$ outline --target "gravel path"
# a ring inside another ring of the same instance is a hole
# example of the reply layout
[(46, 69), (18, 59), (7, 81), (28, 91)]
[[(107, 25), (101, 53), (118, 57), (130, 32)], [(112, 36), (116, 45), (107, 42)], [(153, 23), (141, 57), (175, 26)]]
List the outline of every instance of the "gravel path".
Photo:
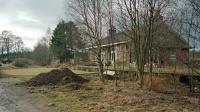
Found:
[(16, 78), (1, 78), (0, 81), (0, 112), (51, 112), (53, 111), (49, 109), (48, 104), (47, 104), (36, 97), (28, 93), (28, 92), (25, 88), (17, 86), (14, 84), (21, 82), (21, 80)]

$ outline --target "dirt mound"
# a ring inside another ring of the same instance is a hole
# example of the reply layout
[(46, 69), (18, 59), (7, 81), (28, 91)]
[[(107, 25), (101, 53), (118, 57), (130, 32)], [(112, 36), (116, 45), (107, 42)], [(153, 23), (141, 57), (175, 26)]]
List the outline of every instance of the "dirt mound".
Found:
[(42, 73), (31, 79), (27, 82), (26, 83), (27, 86), (39, 86), (48, 85), (52, 86), (59, 85), (65, 85), (71, 83), (83, 83), (89, 81), (86, 79), (82, 78), (82, 77), (77, 75), (67, 68), (65, 68), (61, 69), (53, 70), (47, 73)]

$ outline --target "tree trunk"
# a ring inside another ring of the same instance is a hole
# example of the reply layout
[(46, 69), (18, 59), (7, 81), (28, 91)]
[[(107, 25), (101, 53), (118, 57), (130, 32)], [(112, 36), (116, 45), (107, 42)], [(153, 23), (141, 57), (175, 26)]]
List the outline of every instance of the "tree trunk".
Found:
[(105, 77), (103, 73), (103, 66), (101, 54), (101, 51), (99, 49), (97, 56), (97, 60), (98, 62), (99, 72), (100, 79), (103, 83), (105, 81)]

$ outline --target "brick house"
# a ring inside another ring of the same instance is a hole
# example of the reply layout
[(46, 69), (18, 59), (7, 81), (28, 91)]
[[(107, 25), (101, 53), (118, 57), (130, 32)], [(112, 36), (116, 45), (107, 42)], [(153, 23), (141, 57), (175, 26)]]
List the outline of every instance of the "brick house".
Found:
[[(115, 57), (116, 62), (122, 62), (124, 58), (124, 62), (127, 64), (130, 63), (130, 59), (131, 59), (129, 45), (130, 40), (123, 35), (123, 33), (116, 33), (115, 32), (114, 37), (112, 41), (113, 41), (112, 44), (109, 37), (107, 37), (101, 40), (102, 48), (101, 46), (102, 54), (102, 59), (104, 64), (108, 62), (111, 62), (112, 65), (114, 62), (114, 55)], [(89, 47), (91, 48), (86, 48), (88, 55), (89, 60), (94, 62), (96, 60), (94, 52), (92, 50), (96, 48)], [(124, 56), (123, 54), (124, 52)], [(114, 47), (111, 47), (112, 46)]]
[[(185, 65), (183, 64), (186, 63), (188, 58), (188, 53), (189, 51), (187, 41), (184, 40), (179, 34), (174, 31), (170, 31), (172, 30), (168, 31), (168, 35), (164, 37), (162, 36), (157, 36), (156, 40), (160, 40), (154, 43), (154, 45), (156, 45), (154, 60), (154, 64), (155, 63), (162, 67), (168, 66), (172, 66), (172, 59), (170, 58), (175, 57), (176, 59), (176, 64), (179, 66)], [(125, 63), (127, 66), (134, 62), (133, 56), (134, 54), (131, 49), (130, 44), (130, 39), (126, 36), (125, 36), (123, 32), (118, 32), (120, 33), (114, 33), (114, 35), (111, 44), (111, 38), (110, 40), (109, 36), (101, 40), (102, 56), (103, 59), (102, 59), (104, 63), (111, 62), (112, 65), (113, 63), (114, 56), (115, 54), (116, 64)], [(91, 53), (93, 48), (87, 48), (88, 53), (88, 57), (90, 61), (94, 61), (95, 59), (95, 55)]]

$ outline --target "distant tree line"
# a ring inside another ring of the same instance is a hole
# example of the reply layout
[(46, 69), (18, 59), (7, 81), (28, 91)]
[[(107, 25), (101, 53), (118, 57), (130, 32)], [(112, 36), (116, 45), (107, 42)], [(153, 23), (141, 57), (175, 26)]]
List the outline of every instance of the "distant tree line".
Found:
[(47, 65), (51, 63), (51, 61), (59, 60), (61, 62), (67, 62), (71, 60), (69, 59), (74, 59), (79, 56), (78, 55), (84, 48), (85, 42), (81, 36), (81, 35), (78, 28), (72, 21), (66, 22), (63, 20), (61, 20), (53, 31), (52, 32), (50, 28), (48, 28), (46, 34), (40, 39), (36, 45), (33, 50), (24, 47), (24, 42), (23, 42), (21, 37), (15, 35), (10, 31), (3, 31), (0, 35), (0, 51), (1, 55), (0, 56), (1, 60), (14, 60), (17, 58), (28, 58), (33, 60), (36, 64), (43, 65)]
[(10, 31), (2, 31), (2, 33), (0, 35), (0, 54), (1, 60), (6, 59), (8, 60), (13, 58), (20, 57), (22, 56), (24, 51), (26, 51), (26, 49), (24, 47), (24, 42), (23, 42), (21, 37), (15, 35)]

